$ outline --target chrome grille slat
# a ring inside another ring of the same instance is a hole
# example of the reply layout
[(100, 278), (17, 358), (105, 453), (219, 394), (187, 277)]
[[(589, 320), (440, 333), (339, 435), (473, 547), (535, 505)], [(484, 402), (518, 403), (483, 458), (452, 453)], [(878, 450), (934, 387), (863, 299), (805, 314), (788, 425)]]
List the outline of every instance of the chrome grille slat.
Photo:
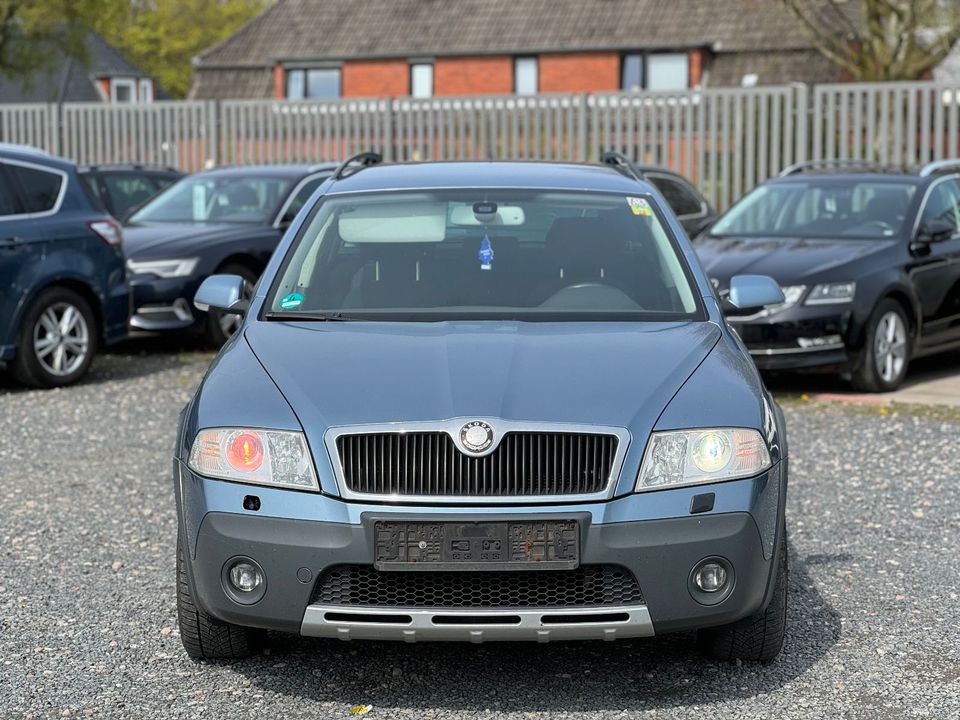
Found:
[(609, 484), (616, 460), (619, 438), (615, 435), (602, 433), (541, 431), (510, 431), (504, 434), (496, 448), (480, 458), (462, 453), (448, 432), (439, 431), (348, 433), (336, 437), (336, 447), (346, 488), (356, 494), (434, 497), (490, 497), (590, 495), (602, 492)]

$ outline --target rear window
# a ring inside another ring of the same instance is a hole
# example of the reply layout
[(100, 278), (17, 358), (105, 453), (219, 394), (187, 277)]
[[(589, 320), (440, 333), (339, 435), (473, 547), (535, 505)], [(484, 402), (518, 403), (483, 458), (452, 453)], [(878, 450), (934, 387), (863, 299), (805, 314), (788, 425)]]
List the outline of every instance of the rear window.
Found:
[(59, 198), (64, 178), (60, 173), (44, 170), (35, 167), (9, 163), (7, 167), (15, 182), (19, 184), (24, 196), (25, 212), (30, 213), (46, 212), (54, 209)]
[(602, 193), (482, 189), (327, 196), (289, 254), (268, 306), (270, 313), (373, 319), (421, 320), (518, 318), (540, 320), (595, 319), (667, 320), (693, 318), (699, 309), (686, 266), (660, 220), (652, 199)]

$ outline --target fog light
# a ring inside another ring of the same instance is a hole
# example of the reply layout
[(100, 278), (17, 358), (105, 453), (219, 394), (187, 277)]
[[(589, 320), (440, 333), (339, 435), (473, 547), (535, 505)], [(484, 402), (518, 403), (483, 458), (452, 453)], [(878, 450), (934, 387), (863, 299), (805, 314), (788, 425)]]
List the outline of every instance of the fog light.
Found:
[(715, 593), (724, 589), (727, 583), (727, 571), (724, 566), (716, 562), (708, 561), (699, 566), (694, 574), (694, 584), (702, 591), (708, 593)]
[(263, 582), (263, 577), (259, 569), (254, 565), (248, 562), (240, 561), (231, 566), (229, 573), (229, 580), (234, 589), (240, 592), (249, 593), (260, 587)]

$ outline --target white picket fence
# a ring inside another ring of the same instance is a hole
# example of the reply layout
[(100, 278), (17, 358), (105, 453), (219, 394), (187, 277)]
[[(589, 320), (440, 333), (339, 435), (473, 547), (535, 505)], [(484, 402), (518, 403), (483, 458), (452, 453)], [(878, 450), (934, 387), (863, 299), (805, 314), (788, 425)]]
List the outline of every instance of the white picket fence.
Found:
[(685, 174), (698, 184), (716, 207), (723, 209), (752, 187), (793, 163), (809, 159), (860, 159), (895, 165), (915, 165), (959, 154), (960, 147), (960, 86), (925, 83), (801, 85), (660, 92), (319, 101), (285, 101), (267, 100), (157, 102), (144, 105), (89, 103), (0, 105), (0, 142), (29, 144), (84, 164), (149, 163), (196, 171), (213, 165), (332, 161), (370, 148), (382, 152), (387, 160), (470, 159), (536, 159), (595, 162), (605, 150), (617, 149), (638, 162), (664, 166)]

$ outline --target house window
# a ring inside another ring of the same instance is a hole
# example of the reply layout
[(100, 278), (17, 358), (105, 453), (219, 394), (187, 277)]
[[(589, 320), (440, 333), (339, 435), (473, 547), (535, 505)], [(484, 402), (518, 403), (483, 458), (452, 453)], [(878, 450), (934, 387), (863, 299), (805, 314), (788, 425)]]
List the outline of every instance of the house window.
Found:
[(643, 55), (635, 53), (624, 55), (622, 61), (622, 69), (621, 88), (626, 91), (637, 91), (643, 89)]
[(686, 53), (666, 53), (662, 54), (651, 54), (646, 57), (646, 89), (651, 90), (683, 90), (688, 88), (689, 82), (689, 59)]
[(432, 63), (415, 63), (410, 65), (410, 92), (413, 98), (429, 98), (433, 96), (434, 92), (434, 69)]
[(129, 78), (110, 78), (110, 98), (111, 102), (120, 103), (132, 103), (136, 102), (136, 84), (134, 80)]
[(514, 92), (519, 95), (528, 95), (537, 94), (539, 90), (538, 65), (538, 60), (534, 57), (517, 57), (514, 61)]
[(689, 59), (687, 53), (627, 53), (622, 56), (621, 73), (621, 87), (624, 91), (655, 90), (683, 90), (689, 88)]
[(341, 94), (341, 80), (339, 68), (305, 68), (301, 69), (288, 69), (286, 75), (286, 98), (295, 100), (302, 99), (338, 98)]
[(139, 98), (140, 102), (145, 103), (153, 102), (154, 99), (153, 86), (152, 80), (148, 78), (141, 78), (139, 81)]

